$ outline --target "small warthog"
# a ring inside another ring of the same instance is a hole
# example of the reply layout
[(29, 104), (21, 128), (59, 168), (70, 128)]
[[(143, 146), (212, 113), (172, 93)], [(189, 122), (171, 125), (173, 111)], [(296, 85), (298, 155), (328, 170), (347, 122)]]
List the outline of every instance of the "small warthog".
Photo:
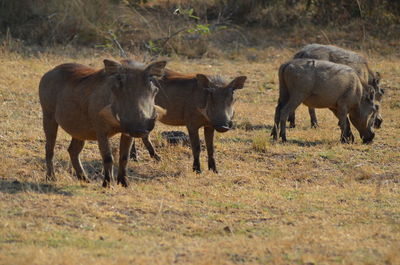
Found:
[[(299, 58), (304, 58), (322, 60), (330, 61), (336, 63), (347, 65), (353, 68), (358, 75), (362, 83), (366, 83), (375, 88), (375, 100), (378, 105), (381, 101), (384, 91), (379, 85), (380, 79), (380, 74), (377, 72), (373, 72), (369, 67), (367, 59), (358, 53), (335, 46), (330, 45), (310, 44), (305, 46), (298, 52), (294, 55), (294, 59)], [(318, 127), (317, 117), (316, 119), (315, 109), (310, 107), (309, 112), (311, 120), (311, 127)], [(382, 121), (383, 121), (378, 109), (374, 125), (375, 128), (380, 128)], [(291, 128), (295, 127), (295, 113), (293, 112), (288, 119)]]
[(121, 132), (120, 145), (119, 168), (117, 181), (124, 186), (128, 185), (126, 178), (126, 166), (132, 142), (132, 137), (141, 137), (148, 134), (154, 127), (157, 113), (163, 110), (156, 106), (153, 101), (159, 89), (153, 81), (153, 76), (160, 76), (166, 64), (165, 61), (154, 62), (145, 67), (136, 67), (124, 65), (110, 60), (104, 60), (104, 69), (97, 70), (80, 64), (63, 64), (56, 67), (44, 75), (40, 81), (39, 90), (40, 101), (43, 113), (43, 125), (46, 138), (46, 151), (47, 179), (54, 180), (53, 156), (58, 127), (61, 126), (72, 138), (68, 151), (78, 179), (88, 181), (84, 170), (79, 159), (79, 155), (84, 146), (85, 140), (97, 140), (103, 161), (104, 171), (104, 187), (108, 186), (112, 177), (113, 159), (108, 138)]
[(280, 125), (280, 131), (279, 136), (286, 142), (286, 121), (290, 113), (294, 112), (297, 107), (302, 103), (311, 108), (329, 108), (336, 116), (339, 120), (339, 125), (341, 129), (341, 141), (345, 143), (354, 141), (354, 137), (351, 131), (347, 115), (349, 115), (350, 120), (359, 132), (360, 136), (364, 143), (368, 143), (372, 141), (375, 135), (372, 127), (377, 109), (374, 103), (374, 89), (368, 85), (363, 85), (354, 69), (348, 66), (327, 61), (308, 59), (295, 59), (281, 65), (279, 71), (279, 98), (275, 113), (275, 123), (271, 134), (276, 141)]
[[(203, 126), (208, 157), (208, 169), (217, 172), (214, 156), (214, 147), (213, 143), (214, 131), (221, 132), (225, 132), (231, 129), (233, 124), (232, 120), (234, 113), (233, 109), (234, 99), (234, 92), (238, 89), (242, 89), (246, 80), (247, 76), (240, 76), (227, 83), (220, 76), (207, 76), (202, 74), (192, 75), (187, 75), (174, 72), (170, 70), (165, 70), (165, 74), (162, 78), (158, 80), (160, 84), (160, 93), (158, 93), (155, 100), (156, 104), (166, 110), (166, 114), (158, 120), (165, 124), (175, 126), (186, 126), (188, 130), (194, 160), (193, 165), (193, 171), (200, 173), (201, 171), (199, 156), (200, 156), (200, 143), (198, 130)], [(142, 138), (145, 145), (152, 157), (159, 159), (147, 135)], [(131, 65), (137, 62), (128, 61)], [(134, 158), (137, 155), (133, 154)]]

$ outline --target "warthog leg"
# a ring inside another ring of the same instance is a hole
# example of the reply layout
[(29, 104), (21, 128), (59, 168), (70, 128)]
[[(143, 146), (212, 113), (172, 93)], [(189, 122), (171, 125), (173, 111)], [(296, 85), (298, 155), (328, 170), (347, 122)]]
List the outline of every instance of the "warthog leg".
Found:
[[(142, 141), (144, 144), (146, 148), (149, 153), (150, 157), (156, 160), (157, 161), (161, 161), (161, 157), (159, 156), (155, 150), (153, 145), (149, 138), (149, 135), (142, 137)], [(135, 145), (135, 141), (133, 140), (132, 148), (131, 149), (130, 154), (130, 158), (137, 162), (138, 161), (138, 157)]]
[(149, 138), (149, 135), (146, 135), (146, 136), (142, 138), (142, 140), (145, 146), (149, 153), (151, 158), (153, 158), (157, 161), (161, 161), (161, 157), (157, 154), (154, 148), (152, 143)]
[(192, 152), (194, 160), (193, 163), (193, 171), (195, 171), (197, 173), (201, 173), (200, 160), (199, 161), (200, 151), (200, 144), (198, 128), (186, 127), (188, 128), (189, 136), (191, 144)]
[(301, 95), (295, 95), (297, 96), (290, 97), (288, 102), (284, 105), (280, 112), (280, 134), (279, 134), (282, 139), (283, 143), (287, 141), (286, 136), (286, 122), (288, 118), (289, 114), (293, 113), (300, 104), (301, 104), (305, 97)]
[[(311, 126), (312, 128), (316, 128), (319, 127), (316, 115), (315, 110), (314, 108), (308, 108), (309, 113), (311, 121)], [(288, 120), (289, 124), (289, 128), (294, 128), (296, 127), (295, 120), (295, 112), (293, 112), (289, 115)]]
[(130, 159), (131, 157), (134, 161), (138, 162), (138, 157), (135, 145), (135, 139), (133, 139), (130, 153)]
[(97, 136), (98, 144), (103, 161), (104, 173), (104, 180), (102, 186), (107, 188), (110, 184), (111, 180), (113, 177), (113, 159), (109, 141), (106, 134), (104, 133), (98, 133)]
[(85, 143), (85, 141), (74, 138), (72, 138), (70, 145), (69, 144), (68, 150), (73, 168), (74, 168), (76, 175), (78, 179), (86, 182), (90, 182), (89, 181), (86, 176), (86, 174), (83, 168), (80, 160), (79, 155), (83, 148)]
[(124, 134), (121, 134), (120, 142), (119, 163), (118, 173), (117, 180), (117, 184), (121, 184), (124, 187), (128, 187), (128, 182), (126, 178), (126, 169), (127, 165), (131, 147), (132, 146), (133, 138)]
[(212, 127), (204, 127), (204, 132), (206, 145), (207, 149), (208, 159), (208, 168), (209, 170), (213, 170), (216, 173), (218, 173), (215, 162), (214, 155), (214, 147), (213, 143), (214, 133), (214, 128)]
[(340, 139), (342, 143), (353, 143), (354, 141), (354, 136), (351, 131), (351, 128), (349, 120), (347, 116), (348, 112), (347, 113), (347, 109), (342, 108), (338, 110), (332, 109), (331, 110), (339, 120), (338, 124), (341, 129), (341, 137)]
[(275, 110), (274, 121), (274, 125), (271, 132), (271, 136), (273, 137), (273, 140), (277, 140), (278, 136), (279, 125), (280, 119), (280, 114), (282, 107), (283, 103), (282, 102), (278, 102), (278, 104)]
[[(382, 117), (379, 112), (378, 114), (377, 112), (374, 122), (374, 128), (378, 128), (377, 129), (381, 128), (381, 125), (383, 121)], [(379, 111), (379, 106), (378, 108)], [(376, 105), (378, 106), (380, 105)]]
[(346, 118), (346, 127), (347, 129), (345, 133), (346, 138), (349, 139), (349, 142), (354, 143), (354, 139), (355, 139), (353, 134), (351, 130), (351, 126), (350, 123), (349, 118)]
[(312, 128), (316, 128), (319, 127), (316, 115), (316, 113), (314, 108), (308, 108), (309, 113), (311, 121), (311, 126)]
[(289, 115), (288, 120), (289, 124), (289, 128), (294, 128), (296, 127), (295, 122), (295, 112), (293, 112)]
[(58, 126), (57, 122), (55, 121), (54, 114), (44, 113), (43, 114), (43, 126), (45, 134), (46, 140), (45, 150), (46, 154), (46, 164), (47, 170), (46, 179), (49, 180), (55, 180), (55, 174), (53, 165), (54, 149), (57, 136)]

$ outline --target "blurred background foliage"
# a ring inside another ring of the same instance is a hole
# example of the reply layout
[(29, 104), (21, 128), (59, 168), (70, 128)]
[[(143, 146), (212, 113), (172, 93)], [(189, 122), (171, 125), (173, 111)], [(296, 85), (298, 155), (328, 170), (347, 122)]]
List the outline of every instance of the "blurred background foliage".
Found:
[(25, 45), (33, 45), (44, 47), (60, 44), (67, 45), (95, 47), (101, 49), (115, 49), (116, 43), (120, 44), (123, 49), (134, 52), (139, 50), (155, 54), (178, 54), (190, 57), (215, 56), (222, 51), (234, 51), (244, 47), (249, 48), (265, 47), (271, 45), (301, 45), (305, 42), (339, 43), (344, 46), (354, 46), (381, 50), (382, 42), (387, 46), (396, 46), (399, 40), (400, 30), (400, 1), (396, 0), (213, 0), (196, 1), (192, 0), (65, 0), (0, 0), (0, 38), (4, 43), (13, 39)]

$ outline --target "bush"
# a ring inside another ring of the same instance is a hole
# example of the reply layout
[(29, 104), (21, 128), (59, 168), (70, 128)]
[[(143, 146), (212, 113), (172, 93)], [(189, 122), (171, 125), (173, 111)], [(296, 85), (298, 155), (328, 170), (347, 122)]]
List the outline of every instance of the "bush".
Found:
[[(344, 0), (340, 1), (320, 0), (207, 0), (200, 1), (190, 0), (63, 0), (0, 0), (0, 35), (19, 39), (28, 44), (50, 45), (55, 43), (82, 45), (104, 48), (115, 48), (116, 40), (127, 50), (145, 50), (153, 55), (164, 54), (177, 54), (195, 58), (205, 55), (212, 56), (216, 50), (236, 50), (243, 46), (254, 46), (271, 42), (288, 42), (289, 34), (293, 33), (292, 39), (301, 35), (302, 40), (295, 40), (297, 47), (306, 37), (310, 41), (321, 41), (315, 36), (328, 28), (343, 32), (354, 32), (345, 36), (351, 41), (359, 41), (361, 36), (365, 42), (366, 34), (374, 35), (378, 40), (391, 38), (396, 39), (400, 30), (400, 2), (393, 0)], [(259, 29), (270, 32), (265, 37), (261, 37)], [(328, 37), (324, 36), (325, 41), (330, 42)], [(272, 36), (270, 30), (275, 30)]]

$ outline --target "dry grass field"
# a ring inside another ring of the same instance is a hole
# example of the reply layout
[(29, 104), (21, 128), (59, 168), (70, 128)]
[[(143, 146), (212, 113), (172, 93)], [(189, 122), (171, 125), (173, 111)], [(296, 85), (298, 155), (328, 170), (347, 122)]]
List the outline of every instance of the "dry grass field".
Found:
[[(258, 55), (265, 59), (252, 63), (243, 58), (232, 60), (190, 60), (175, 58), (170, 59), (169, 67), (184, 72), (219, 73), (228, 79), (238, 75), (248, 75), (248, 81), (244, 89), (237, 92), (236, 115), (236, 129), (216, 136), (216, 158), (219, 175), (206, 170), (206, 151), (201, 154), (203, 173), (198, 175), (191, 171), (192, 158), (189, 146), (168, 146), (160, 137), (161, 131), (183, 129), (157, 124), (152, 136), (162, 159), (161, 163), (151, 160), (140, 141), (136, 141), (140, 162), (129, 162), (130, 187), (126, 189), (113, 183), (110, 189), (101, 188), (101, 160), (96, 142), (88, 142), (81, 156), (82, 161), (92, 180), (90, 184), (82, 184), (73, 177), (67, 151), (70, 137), (60, 129), (55, 152), (56, 182), (45, 182), (44, 141), (38, 92), (38, 81), (44, 73), (60, 63), (72, 61), (99, 67), (103, 59), (113, 56), (92, 51), (47, 53), (28, 58), (4, 50), (0, 56), (0, 264), (400, 264), (400, 57), (394, 56), (369, 55), (374, 69), (381, 72), (386, 93), (382, 107), (383, 127), (377, 131), (373, 144), (363, 145), (354, 127), (356, 142), (352, 144), (340, 144), (336, 118), (328, 110), (317, 110), (320, 128), (311, 130), (307, 109), (300, 105), (297, 114), (297, 128), (288, 130), (288, 143), (273, 143), (269, 136), (278, 94), (277, 70), (280, 64), (291, 57), (295, 50), (269, 48)], [(113, 144), (117, 149), (118, 137), (114, 137)]]

